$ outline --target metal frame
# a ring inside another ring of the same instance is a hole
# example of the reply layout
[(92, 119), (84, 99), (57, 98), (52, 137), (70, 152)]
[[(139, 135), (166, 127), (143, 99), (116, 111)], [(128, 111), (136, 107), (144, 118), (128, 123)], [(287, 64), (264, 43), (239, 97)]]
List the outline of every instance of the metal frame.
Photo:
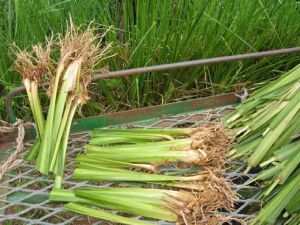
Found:
[(72, 132), (79, 132), (91, 130), (91, 129), (130, 123), (135, 122), (145, 121), (159, 117), (163, 115), (177, 114), (190, 113), (197, 111), (229, 105), (234, 105), (240, 103), (240, 98), (236, 96), (241, 92), (236, 92), (214, 96), (207, 97), (179, 102), (172, 103), (150, 107), (141, 108), (137, 109), (118, 112), (79, 119), (73, 121), (71, 129)]
[[(289, 48), (274, 50), (251, 53), (242, 54), (229, 56), (224, 56), (204, 59), (180, 62), (176, 63), (157, 65), (146, 67), (136, 68), (124, 70), (105, 73), (100, 74), (96, 74), (93, 78), (93, 80), (112, 79), (112, 78), (123, 77), (134, 75), (141, 75), (146, 73), (153, 72), (172, 70), (183, 68), (199, 66), (207, 65), (211, 65), (229, 62), (241, 60), (255, 59), (258, 58), (276, 56), (280, 55), (300, 53), (300, 47), (295, 47), (293, 48)], [(10, 92), (8, 94), (5, 101), (5, 107), (7, 114), (7, 118), (6, 118), (9, 122), (13, 122), (14, 117), (14, 113), (12, 107), (12, 100), (17, 94), (25, 91), (25, 86), (21, 86), (14, 89)], [(49, 84), (42, 84), (41, 87), (47, 87)]]

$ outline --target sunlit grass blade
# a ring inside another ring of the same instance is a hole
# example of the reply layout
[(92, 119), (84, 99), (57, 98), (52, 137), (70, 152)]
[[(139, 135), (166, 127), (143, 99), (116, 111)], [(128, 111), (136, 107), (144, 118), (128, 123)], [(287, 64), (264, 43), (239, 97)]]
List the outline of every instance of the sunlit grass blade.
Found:
[(96, 158), (101, 158), (118, 161), (133, 163), (144, 163), (151, 162), (149, 163), (160, 162), (173, 162), (180, 161), (190, 163), (194, 163), (196, 164), (202, 162), (200, 161), (205, 161), (206, 157), (205, 152), (203, 155), (200, 151), (194, 150), (177, 151), (169, 150), (161, 151), (147, 150), (141, 150), (139, 154), (135, 151), (121, 150), (121, 152), (99, 151), (95, 151), (91, 150), (87, 151), (86, 156), (92, 158), (92, 157)]
[(149, 222), (137, 220), (126, 217), (120, 216), (98, 208), (98, 209), (91, 208), (77, 203), (69, 203), (64, 206), (64, 209), (74, 212), (93, 217), (106, 220), (123, 224), (134, 225), (152, 225), (154, 224)]
[(153, 171), (155, 170), (155, 166), (154, 166), (150, 164), (143, 164), (129, 163), (121, 161), (111, 160), (103, 158), (95, 157), (91, 157), (84, 155), (80, 155), (76, 157), (76, 162), (80, 164), (83, 162), (87, 163), (91, 165), (95, 164), (101, 166), (101, 165), (106, 167), (115, 168), (139, 168), (148, 170)]
[(49, 172), (50, 154), (51, 156), (50, 150), (51, 146), (52, 134), (53, 125), (55, 108), (56, 104), (56, 100), (60, 78), (64, 68), (63, 67), (59, 67), (56, 73), (54, 85), (52, 90), (49, 108), (45, 125), (45, 129), (42, 137), (40, 149), (38, 159), (37, 157), (36, 168), (37, 170), (44, 174), (48, 174)]
[[(127, 149), (139, 151), (141, 149), (148, 150), (146, 149), (163, 150), (167, 150), (171, 149), (176, 150), (189, 149), (191, 148), (192, 138), (177, 139), (169, 141), (165, 141), (149, 142), (148, 141), (141, 143), (138, 141), (133, 140), (132, 144), (130, 143), (131, 139), (128, 135), (124, 135), (120, 140), (121, 143), (125, 143), (129, 142), (129, 144), (120, 146), (121, 145), (102, 146), (98, 146), (98, 144), (94, 144), (94, 142), (93, 137), (90, 141), (88, 145), (85, 145), (85, 149), (98, 150), (109, 150), (113, 151), (118, 150)], [(101, 144), (110, 144), (109, 140), (108, 142)], [(115, 143), (116, 142), (112, 141), (111, 144)]]
[(273, 162), (278, 161), (282, 162), (282, 161), (294, 156), (299, 150), (299, 146), (300, 142), (298, 141), (296, 141), (289, 144), (285, 145), (278, 150), (273, 152), (273, 154), (274, 156), (269, 158), (268, 160), (260, 164), (260, 167), (263, 167)]
[(75, 169), (72, 178), (78, 180), (102, 181), (104, 180), (109, 181), (120, 181), (118, 182), (126, 181), (149, 182), (154, 181), (152, 182), (159, 181), (200, 181), (206, 178), (202, 175), (186, 176), (187, 177), (181, 176), (170, 176), (155, 174), (150, 174), (141, 172), (129, 171), (117, 169), (112, 169), (104, 167), (97, 166), (97, 168), (93, 169)]
[(95, 130), (91, 132), (91, 136), (97, 135), (98, 134), (107, 133), (112, 134), (116, 133), (135, 134), (141, 134), (141, 132), (144, 134), (155, 134), (162, 135), (181, 136), (185, 136), (191, 134), (197, 130), (197, 128), (169, 128), (171, 129), (166, 128), (160, 129), (162, 128), (151, 128), (147, 129), (135, 128), (126, 129), (118, 128), (110, 128), (108, 129), (95, 129)]
[(260, 212), (258, 216), (251, 222), (252, 225), (257, 224), (274, 223), (279, 215), (288, 204), (291, 199), (300, 191), (300, 174), (299, 174), (291, 181), (275, 196), (266, 204)]
[(299, 110), (300, 106), (299, 102), (296, 103), (294, 107), (287, 115), (278, 125), (278, 126), (269, 132), (268, 133), (257, 147), (256, 151), (252, 154), (248, 160), (248, 164), (252, 167), (254, 167), (258, 165), (267, 153), (268, 151), (277, 139), (283, 133), (285, 129), (290, 123)]
[(34, 160), (38, 157), (40, 145), (40, 138), (38, 138), (28, 151), (28, 152), (25, 157), (26, 160)]
[(110, 204), (118, 206), (120, 211), (126, 212), (151, 218), (160, 219), (167, 221), (177, 221), (177, 216), (169, 210), (167, 208), (159, 207), (139, 202), (134, 200), (130, 200), (130, 199), (126, 197), (122, 197), (123, 195), (119, 196), (105, 195), (101, 195), (94, 192), (90, 192), (89, 190), (75, 190), (75, 194), (79, 196), (80, 197), (87, 198), (87, 199), (106, 204)]

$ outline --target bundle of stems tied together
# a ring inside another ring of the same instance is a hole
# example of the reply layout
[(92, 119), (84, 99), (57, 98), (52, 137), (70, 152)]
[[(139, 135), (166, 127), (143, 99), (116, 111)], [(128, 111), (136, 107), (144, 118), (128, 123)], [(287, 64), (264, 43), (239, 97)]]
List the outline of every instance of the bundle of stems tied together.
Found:
[[(226, 155), (232, 140), (223, 126), (207, 125), (197, 128), (157, 129), (140, 129), (136, 128), (128, 129), (98, 129), (91, 132), (91, 138), (89, 144), (85, 145), (84, 152), (76, 157), (76, 166), (72, 178), (76, 180), (96, 182), (112, 182), (114, 187), (104, 188), (85, 188), (70, 190), (54, 189), (50, 195), (50, 200), (70, 202), (65, 207), (66, 209), (83, 214), (125, 224), (153, 224), (148, 218), (161, 220), (183, 224), (215, 224), (226, 221), (230, 221), (234, 219), (218, 214), (217, 210), (224, 210), (231, 213), (239, 196), (233, 191), (232, 183), (221, 176), (226, 160)], [(138, 220), (122, 216), (122, 213), (127, 213), (145, 218), (144, 220)], [(117, 210), (121, 215), (113, 214), (106, 210)], [(215, 161), (213, 157), (220, 160)]]
[[(47, 176), (51, 171), (55, 176), (55, 186), (60, 188), (62, 180), (68, 139), (71, 123), (77, 108), (85, 104), (89, 98), (88, 91), (88, 85), (90, 84), (95, 66), (108, 56), (110, 44), (103, 47), (101, 46), (104, 35), (95, 35), (95, 29), (90, 26), (82, 33), (78, 27), (77, 29), (70, 20), (65, 36), (58, 36), (57, 41), (52, 38), (47, 40), (47, 44), (44, 49), (41, 44), (33, 46), (32, 51), (20, 50), (16, 51), (16, 58), (15, 69), (21, 74), (28, 96), (33, 116), (37, 126), (38, 134), (38, 139), (29, 152), (27, 159), (32, 160), (36, 160), (36, 169)], [(38, 93), (39, 84), (47, 79), (50, 84), (47, 93), (50, 99), (49, 107), (45, 118), (43, 114)], [(50, 56), (57, 47), (59, 50), (59, 59), (55, 60)]]
[(246, 172), (255, 167), (259, 167), (260, 171), (256, 176), (245, 183), (247, 185), (257, 181), (264, 191), (261, 197), (265, 203), (263, 208), (257, 217), (253, 220), (252, 224), (272, 224), (284, 217), (287, 221), (286, 224), (298, 224), (295, 218), (299, 218), (300, 208), (300, 143), (299, 139), (300, 125), (300, 67), (299, 65), (269, 84), (253, 93), (250, 98), (241, 104), (232, 114), (228, 116), (226, 121), (228, 126), (236, 130), (237, 142), (234, 148), (230, 151), (231, 158), (240, 158), (248, 163), (248, 168)]

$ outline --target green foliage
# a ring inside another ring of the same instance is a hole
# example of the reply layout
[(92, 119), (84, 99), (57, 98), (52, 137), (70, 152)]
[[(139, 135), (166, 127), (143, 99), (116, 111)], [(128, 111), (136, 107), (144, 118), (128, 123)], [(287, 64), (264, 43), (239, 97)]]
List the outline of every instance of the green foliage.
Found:
[[(76, 25), (87, 25), (92, 19), (101, 30), (113, 26), (105, 41), (114, 43), (114, 52), (118, 56), (105, 60), (110, 70), (116, 70), (195, 59), (296, 46), (300, 43), (298, 35), (300, 31), (300, 16), (297, 4), (294, 0), (257, 0), (249, 1), (201, 0), (197, 1), (189, 0), (126, 0), (122, 1), (108, 0), (91, 0), (87, 1), (71, 0), (12, 0), (10, 1), (0, 1), (0, 70), (0, 94), (3, 95), (16, 86), (20, 85), (20, 79), (10, 70), (14, 59), (12, 53), (9, 49), (13, 41), (22, 48), (28, 48), (33, 44), (39, 41), (43, 42), (45, 36), (55, 33), (63, 33), (66, 26), (66, 21), (71, 15)], [(243, 86), (271, 79), (295, 65), (300, 59), (299, 55), (292, 55), (259, 60), (254, 60), (180, 70), (161, 73), (149, 73), (141, 77), (136, 76), (125, 79), (108, 80), (96, 82), (92, 87), (93, 101), (82, 109), (82, 115), (92, 115), (99, 112), (146, 106), (168, 102), (183, 95), (196, 95), (200, 96), (239, 89)], [(24, 110), (26, 103), (23, 97), (18, 97), (15, 109), (19, 116), (29, 119), (28, 110)]]

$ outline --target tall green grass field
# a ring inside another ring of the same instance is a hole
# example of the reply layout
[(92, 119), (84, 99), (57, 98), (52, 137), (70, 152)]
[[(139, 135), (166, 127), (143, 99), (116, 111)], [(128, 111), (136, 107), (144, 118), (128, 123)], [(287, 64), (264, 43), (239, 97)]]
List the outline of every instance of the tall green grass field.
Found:
[[(53, 33), (64, 33), (66, 26), (66, 22), (71, 15), (75, 24), (85, 26), (94, 20), (94, 25), (98, 27), (100, 32), (112, 27), (104, 42), (113, 42), (112, 54), (116, 55), (104, 61), (101, 70), (117, 70), (196, 59), (291, 47), (300, 46), (300, 5), (298, 1), (290, 0), (175, 0), (0, 0), (0, 92), (1, 96), (0, 105), (0, 118), (6, 114), (3, 109), (4, 97), (9, 91), (21, 84), (20, 77), (11, 69), (15, 58), (10, 48), (14, 43), (22, 48), (29, 48), (33, 43), (44, 42), (45, 38)], [(300, 62), (300, 53), (288, 56), (284, 56), (244, 61), (165, 72), (149, 73), (142, 76), (135, 76), (94, 82), (91, 87), (91, 94), (92, 98), (84, 108), (79, 112), (79, 116), (87, 116), (112, 111), (155, 105), (192, 97), (204, 96), (237, 90), (266, 82), (273, 79)], [(27, 119), (31, 117), (25, 93), (15, 98), (13, 107), (18, 116)], [(46, 95), (43, 107), (47, 107)]]

